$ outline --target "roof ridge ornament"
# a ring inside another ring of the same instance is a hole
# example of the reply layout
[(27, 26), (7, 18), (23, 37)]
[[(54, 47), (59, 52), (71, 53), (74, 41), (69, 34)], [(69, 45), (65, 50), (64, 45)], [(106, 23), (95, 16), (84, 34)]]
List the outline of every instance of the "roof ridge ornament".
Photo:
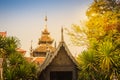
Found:
[(33, 56), (33, 47), (32, 46), (33, 40), (31, 40), (30, 52), (30, 56)]
[(61, 29), (61, 42), (64, 42), (64, 38), (63, 31), (63, 26)]

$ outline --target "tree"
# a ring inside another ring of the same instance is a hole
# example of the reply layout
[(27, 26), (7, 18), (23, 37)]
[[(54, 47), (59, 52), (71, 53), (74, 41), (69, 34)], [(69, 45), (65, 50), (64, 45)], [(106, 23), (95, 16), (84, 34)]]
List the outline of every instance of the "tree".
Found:
[(97, 15), (101, 16), (101, 15), (105, 14), (105, 13), (110, 11), (115, 12), (119, 12), (120, 10), (119, 11), (120, 5), (119, 6), (120, 2), (119, 0), (94, 0), (94, 1), (90, 7), (88, 9), (86, 13), (86, 14), (88, 17), (89, 18), (90, 18)]
[(6, 75), (6, 79), (9, 80), (36, 80), (37, 79), (36, 74), (36, 67), (33, 63), (29, 63), (24, 59), (20, 53), (14, 53), (16, 54), (11, 54), (9, 58), (8, 57), (9, 63), (6, 69), (8, 69), (5, 71)]
[(19, 52), (15, 51), (17, 50), (15, 49), (19, 47), (19, 40), (17, 38), (13, 37), (4, 37), (0, 36), (0, 50), (1, 58), (2, 56), (4, 61), (3, 66), (3, 78), (6, 80), (33, 80), (37, 79), (36, 76), (36, 70), (37, 70), (35, 65), (32, 63), (28, 63)]
[(15, 52), (16, 52), (16, 48), (18, 48), (20, 44), (18, 39), (15, 37), (4, 37), (0, 36), (0, 43), (1, 57), (7, 58), (10, 54), (11, 54)]
[[(79, 79), (82, 80), (98, 80), (98, 63), (96, 63), (96, 59), (97, 61), (98, 59), (94, 50), (86, 50), (88, 51), (84, 51), (80, 54), (79, 54), (77, 59), (79, 64), (80, 73), (79, 74)], [(95, 74), (97, 75), (94, 75)]]
[[(117, 73), (115, 74), (120, 74), (118, 71), (119, 71), (119, 65), (120, 65), (118, 60), (120, 59), (119, 50), (120, 52), (120, 38), (119, 40), (120, 34), (120, 1), (114, 0), (98, 0), (97, 2), (93, 2), (93, 3), (89, 8), (87, 12), (88, 20), (86, 23), (87, 29), (88, 27), (88, 33), (90, 34), (87, 34), (88, 38), (90, 42), (91, 45), (91, 43), (94, 44), (90, 41), (94, 39), (98, 45), (96, 50), (100, 55), (99, 54), (100, 60), (100, 67), (105, 74), (109, 74), (104, 77), (109, 76), (106, 78), (110, 79), (113, 73), (115, 72)], [(118, 76), (120, 75), (116, 75)]]
[[(120, 78), (120, 71), (119, 73), (120, 67), (120, 60), (119, 62), (120, 56), (120, 20), (120, 1), (114, 0), (94, 0), (94, 1), (88, 9), (86, 13), (88, 17), (88, 19), (85, 24), (85, 27), (82, 27), (77, 25), (73, 25), (72, 30), (68, 30), (68, 34), (69, 34), (73, 43), (86, 43), (88, 49), (80, 54), (82, 55), (78, 57), (78, 62), (81, 62), (81, 63), (79, 63), (81, 68), (80, 68), (82, 72), (83, 71), (85, 70), (81, 67), (87, 66), (85, 65), (87, 64), (89, 64), (84, 61), (87, 59), (85, 57), (83, 57), (86, 52), (87, 55), (93, 55), (91, 54), (95, 53), (94, 55), (98, 57), (94, 58), (94, 62), (95, 66), (93, 67), (98, 70), (99, 74), (97, 75), (98, 74), (94, 72), (92, 75), (97, 76), (97, 80), (109, 80), (113, 78), (113, 75), (117, 77), (118, 78)], [(90, 74), (91, 76), (89, 69), (88, 71), (86, 70), (88, 80), (89, 79), (91, 79)], [(88, 62), (91, 62), (91, 57), (87, 56), (89, 58), (88, 60), (87, 58)], [(87, 76), (80, 72), (78, 73), (85, 77)], [(89, 52), (92, 50), (94, 50), (94, 52), (92, 53)], [(83, 61), (86, 64), (81, 64), (83, 63)], [(83, 59), (81, 59), (81, 57), (82, 56)], [(90, 54), (87, 54), (88, 53)]]

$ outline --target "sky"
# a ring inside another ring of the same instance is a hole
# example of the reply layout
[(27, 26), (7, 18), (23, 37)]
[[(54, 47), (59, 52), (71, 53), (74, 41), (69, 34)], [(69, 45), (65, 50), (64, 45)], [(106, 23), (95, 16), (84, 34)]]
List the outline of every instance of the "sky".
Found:
[[(31, 40), (33, 41), (32, 46), (33, 44), (33, 48), (35, 48), (37, 47), (38, 39), (39, 39), (41, 35), (41, 31), (43, 31), (45, 23), (44, 18), (47, 14), (48, 19), (47, 24), (48, 32), (49, 30), (51, 37), (57, 42), (57, 46), (59, 44), (60, 40), (60, 35), (61, 27), (68, 28), (68, 29), (70, 28), (72, 24), (80, 24), (80, 21), (86, 20), (87, 18), (85, 14), (86, 11), (92, 2), (94, 0), (0, 0), (0, 31), (7, 31), (7, 36), (13, 36), (17, 37), (20, 41), (21, 45), (21, 48), (26, 50), (28, 53), (31, 45)], [(69, 37), (65, 32), (64, 35), (65, 41), (73, 54), (74, 55), (79, 52), (80, 49), (84, 49), (79, 47), (77, 47), (77, 48), (71, 44)], [(76, 49), (73, 49), (74, 48)]]

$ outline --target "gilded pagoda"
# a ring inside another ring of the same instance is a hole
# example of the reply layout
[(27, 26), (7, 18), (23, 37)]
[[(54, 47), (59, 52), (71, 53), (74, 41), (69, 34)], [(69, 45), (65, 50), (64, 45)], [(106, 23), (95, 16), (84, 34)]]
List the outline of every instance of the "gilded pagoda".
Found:
[(54, 41), (50, 36), (50, 34), (47, 28), (47, 16), (45, 16), (45, 26), (44, 30), (43, 30), (40, 38), (39, 39), (37, 49), (36, 47), (33, 51), (33, 55), (32, 53), (33, 57), (46, 57), (48, 51), (49, 52), (54, 53), (55, 49), (52, 45), (53, 41)]

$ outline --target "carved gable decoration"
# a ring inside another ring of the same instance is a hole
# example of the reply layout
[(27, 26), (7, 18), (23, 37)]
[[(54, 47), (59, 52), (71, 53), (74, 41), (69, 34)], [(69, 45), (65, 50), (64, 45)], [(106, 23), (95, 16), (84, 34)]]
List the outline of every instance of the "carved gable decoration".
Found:
[(67, 52), (64, 47), (65, 46), (61, 46), (59, 51), (58, 52), (58, 53), (54, 59), (53, 60), (51, 64), (51, 66), (70, 66), (74, 65), (74, 64), (71, 59), (67, 54)]

